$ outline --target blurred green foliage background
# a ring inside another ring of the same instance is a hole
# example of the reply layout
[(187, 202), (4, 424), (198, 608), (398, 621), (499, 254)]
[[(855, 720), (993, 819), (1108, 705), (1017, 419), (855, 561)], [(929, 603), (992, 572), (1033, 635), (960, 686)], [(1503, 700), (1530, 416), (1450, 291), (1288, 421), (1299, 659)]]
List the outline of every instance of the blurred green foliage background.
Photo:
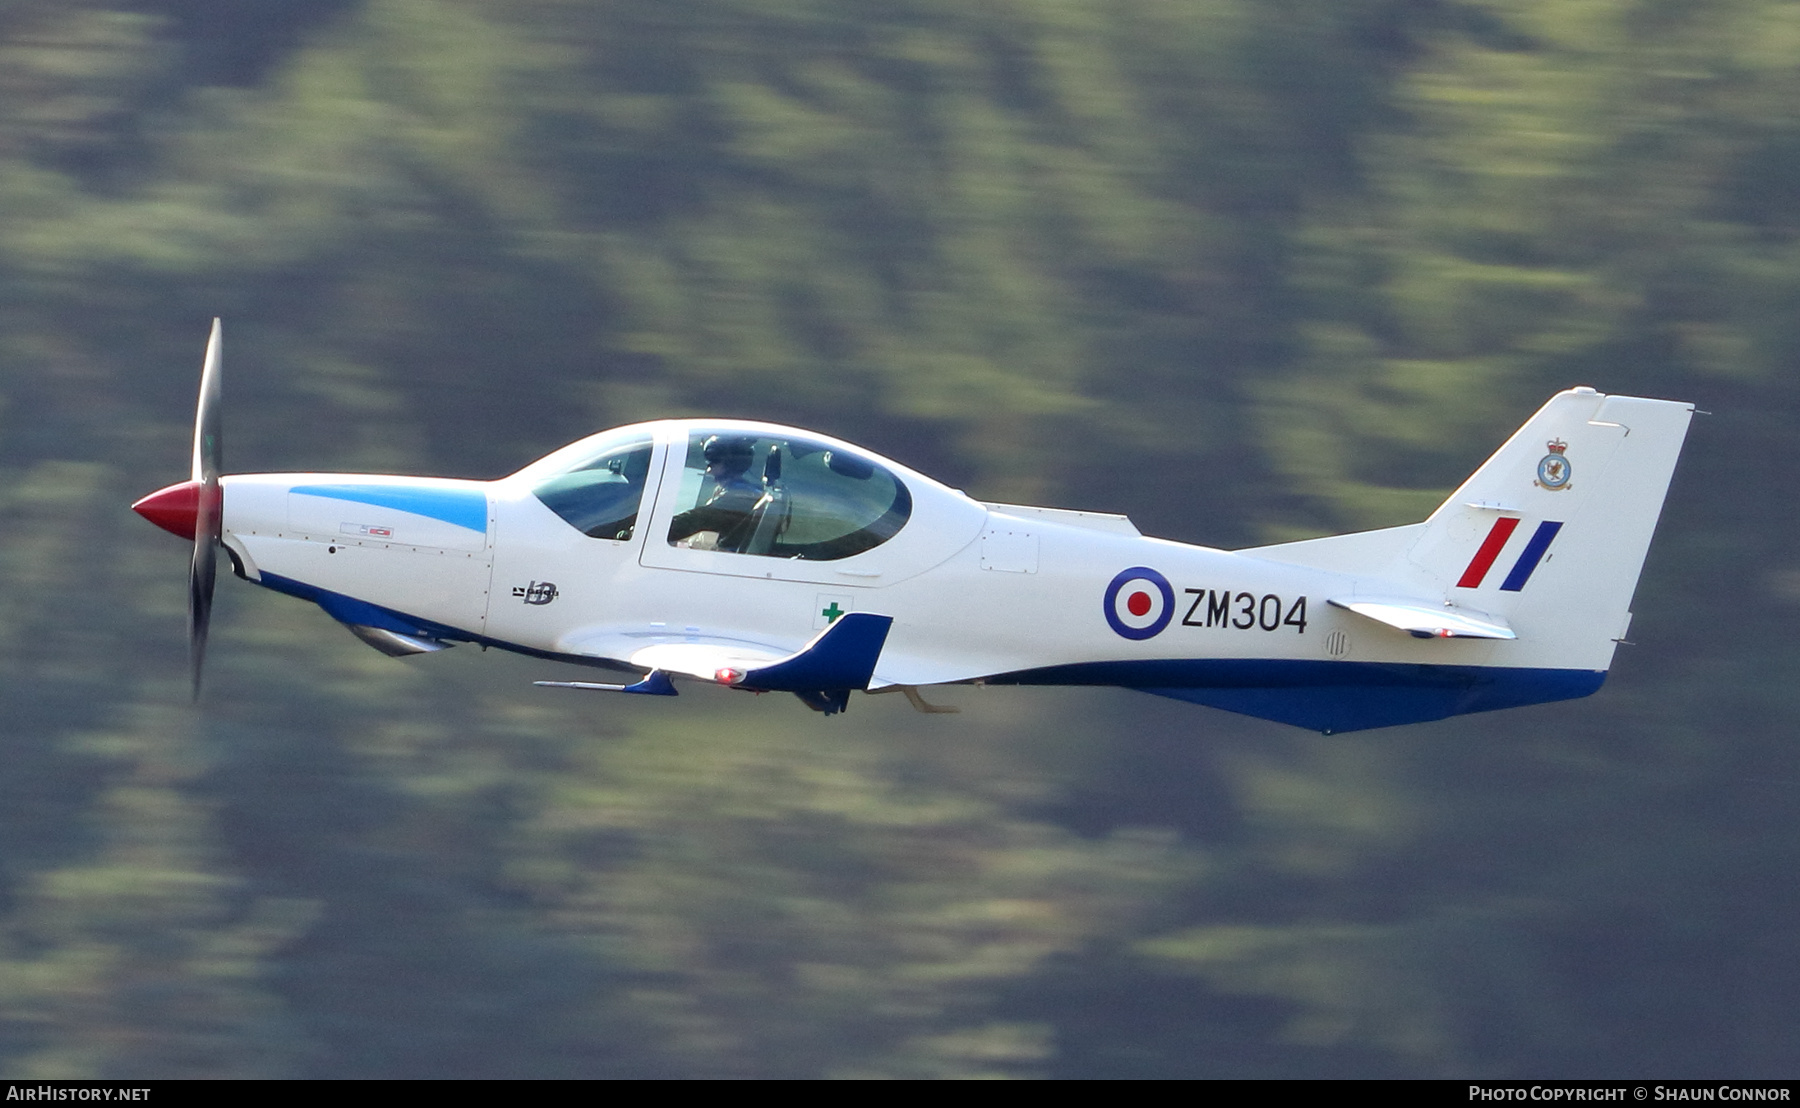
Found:
[[(0, 1074), (11, 1077), (1777, 1075), (1800, 1072), (1800, 682), (1795, 679), (1800, 301), (1800, 3), (1767, 0), (0, 0)], [(472, 649), (398, 662), (363, 648), (314, 608), (224, 580), (204, 706), (187, 706), (182, 547), (125, 510), (135, 497), (184, 476), (200, 349), (211, 316), (226, 318), (227, 469), (339, 469), (495, 477), (598, 427), (696, 411), (791, 422), (862, 442), (985, 498), (1129, 512), (1147, 534), (1231, 546), (1416, 520), (1554, 390), (1579, 383), (1701, 406), (1638, 596), (1634, 639), (1592, 700), (1333, 739), (1116, 690), (961, 690), (962, 716), (916, 716), (899, 697), (858, 698), (844, 718), (704, 688), (671, 704), (533, 691), (561, 667)]]

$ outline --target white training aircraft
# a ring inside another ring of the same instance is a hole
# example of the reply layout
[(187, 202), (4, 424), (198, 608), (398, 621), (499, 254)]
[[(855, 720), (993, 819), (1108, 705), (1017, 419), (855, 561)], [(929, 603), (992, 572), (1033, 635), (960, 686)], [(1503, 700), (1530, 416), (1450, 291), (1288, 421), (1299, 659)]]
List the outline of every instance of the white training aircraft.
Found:
[(714, 419), (662, 420), (596, 433), (497, 481), (325, 473), (219, 475), (219, 327), (215, 320), (204, 363), (191, 480), (150, 494), (133, 507), (150, 521), (195, 543), (189, 581), (194, 692), (198, 692), (217, 550), (222, 545), (239, 577), (315, 603), (376, 649), (398, 656), (469, 642), (637, 675), (630, 683), (538, 682), (561, 687), (675, 696), (674, 676), (752, 691), (788, 691), (827, 715), (845, 709), (851, 691), (900, 691), (925, 712), (920, 687), (946, 684), (1122, 686), (1333, 734), (1588, 695), (1599, 688), (1630, 622), (1629, 604), (1693, 410), (1689, 404), (1570, 389), (1554, 397), (1422, 524), (1230, 552), (1145, 537), (1122, 515), (979, 502), (903, 466), (824, 435), (770, 424)]

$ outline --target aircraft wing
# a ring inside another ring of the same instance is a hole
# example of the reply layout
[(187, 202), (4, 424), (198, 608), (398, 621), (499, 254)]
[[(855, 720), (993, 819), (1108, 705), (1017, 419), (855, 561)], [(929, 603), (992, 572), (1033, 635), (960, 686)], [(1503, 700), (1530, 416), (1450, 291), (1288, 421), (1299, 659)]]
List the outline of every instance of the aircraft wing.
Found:
[(665, 627), (589, 628), (566, 637), (559, 645), (562, 653), (600, 658), (641, 669), (658, 669), (677, 674), (712, 680), (719, 669), (727, 667), (746, 669), (775, 662), (791, 654), (793, 648), (765, 642), (671, 630)]
[(567, 651), (621, 661), (640, 668), (685, 675), (752, 690), (808, 692), (818, 690), (867, 689), (873, 680), (873, 673), (892, 622), (892, 617), (867, 613), (847, 613), (797, 651), (768, 644), (730, 638), (683, 634), (677, 642), (666, 629), (646, 631), (601, 630), (570, 637), (565, 644)]
[(747, 644), (724, 642), (672, 642), (644, 646), (632, 652), (625, 660), (635, 666), (712, 680), (723, 670), (744, 672), (777, 662), (791, 653)]

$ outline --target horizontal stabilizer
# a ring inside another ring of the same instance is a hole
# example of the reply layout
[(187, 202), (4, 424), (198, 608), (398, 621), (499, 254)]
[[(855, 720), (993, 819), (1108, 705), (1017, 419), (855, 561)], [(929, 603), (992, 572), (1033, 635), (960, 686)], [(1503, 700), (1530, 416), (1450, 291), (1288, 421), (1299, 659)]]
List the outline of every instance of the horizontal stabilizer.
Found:
[(891, 616), (854, 612), (843, 615), (799, 652), (772, 664), (749, 670), (736, 684), (743, 688), (769, 691), (858, 690), (867, 689), (893, 621)]
[(669, 675), (661, 670), (653, 670), (641, 680), (629, 685), (581, 682), (535, 681), (534, 686), (576, 689), (586, 691), (610, 691), (648, 695), (671, 696), (679, 695)]
[(1378, 599), (1370, 598), (1333, 599), (1329, 604), (1421, 638), (1471, 638), (1513, 640), (1517, 637), (1506, 621), (1497, 616), (1414, 600)]

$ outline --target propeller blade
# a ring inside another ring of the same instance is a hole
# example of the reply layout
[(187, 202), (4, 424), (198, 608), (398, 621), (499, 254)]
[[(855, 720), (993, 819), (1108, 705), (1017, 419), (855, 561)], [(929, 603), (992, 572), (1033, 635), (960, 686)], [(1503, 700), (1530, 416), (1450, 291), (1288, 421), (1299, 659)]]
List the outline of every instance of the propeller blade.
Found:
[(205, 353), (196, 416), (191, 479), (198, 489), (189, 589), (189, 635), (194, 700), (198, 700), (214, 591), (217, 549), (222, 526), (220, 408), (221, 321), (215, 317)]
[(192, 698), (198, 701), (215, 585), (216, 548), (211, 542), (196, 540), (190, 568), (189, 609), (189, 631), (192, 674)]
[(222, 334), (221, 321), (216, 317), (212, 324), (204, 360), (197, 408), (191, 479), (205, 487), (209, 482), (216, 487), (221, 463), (220, 432), (220, 373)]

